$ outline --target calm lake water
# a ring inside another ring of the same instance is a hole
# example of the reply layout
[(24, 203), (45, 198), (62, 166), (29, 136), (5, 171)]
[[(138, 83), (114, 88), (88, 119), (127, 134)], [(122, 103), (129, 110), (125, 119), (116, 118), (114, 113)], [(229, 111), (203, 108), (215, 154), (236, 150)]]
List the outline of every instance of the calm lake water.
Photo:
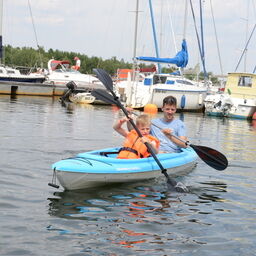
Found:
[(112, 130), (113, 121), (121, 115), (110, 106), (82, 106), (71, 104), (62, 107), (57, 98), (31, 97), (19, 97), (13, 100), (8, 96), (0, 96), (0, 135), (1, 139), (0, 162), (0, 255), (66, 255), (70, 256), (87, 255), (103, 255), (107, 256), (126, 255), (193, 255), (197, 256), (256, 255), (256, 206), (255, 202), (256, 192), (256, 130), (251, 123), (244, 120), (221, 119), (207, 117), (200, 113), (177, 114), (177, 118), (183, 118), (186, 124), (190, 142), (197, 145), (204, 145), (217, 149), (226, 155), (230, 163), (228, 168), (221, 172), (209, 167), (199, 159), (197, 167), (188, 175), (180, 179), (193, 191), (187, 194), (181, 194), (168, 191), (165, 179), (118, 185), (79, 192), (69, 192), (47, 186), (52, 178), (51, 164), (63, 158), (70, 157), (80, 152), (119, 145), (124, 140)]

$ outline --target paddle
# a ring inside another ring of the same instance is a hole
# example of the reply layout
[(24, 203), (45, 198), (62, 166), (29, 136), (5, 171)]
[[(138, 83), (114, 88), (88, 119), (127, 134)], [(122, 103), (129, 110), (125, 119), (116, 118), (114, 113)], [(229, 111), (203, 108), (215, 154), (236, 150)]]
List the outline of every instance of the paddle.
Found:
[[(185, 141), (174, 135), (173, 136), (187, 145), (194, 149), (198, 156), (208, 165), (217, 170), (221, 171), (227, 168), (228, 164), (228, 160), (227, 159), (223, 154), (216, 150), (205, 146), (200, 146), (192, 144), (187, 141)], [(115, 100), (113, 96), (108, 93), (105, 90), (97, 89), (93, 91), (92, 92), (93, 96), (97, 98), (110, 104), (111, 104), (119, 106), (119, 103)], [(151, 124), (158, 128), (162, 129), (153, 123)]]
[[(143, 137), (141, 133), (135, 124), (132, 119), (129, 118), (129, 114), (128, 112), (119, 100), (118, 96), (117, 96), (113, 90), (113, 82), (111, 78), (105, 70), (101, 69), (93, 69), (93, 70), (96, 74), (98, 78), (104, 85), (109, 92), (113, 95), (115, 104), (122, 109), (122, 110), (137, 133), (139, 137)], [(149, 143), (146, 142), (145, 144), (147, 148), (148, 151), (154, 159), (165, 176), (167, 180), (167, 183), (174, 189), (179, 192), (188, 192), (188, 190), (186, 186), (179, 182), (177, 184), (176, 180), (170, 178), (168, 174), (167, 175), (167, 170), (163, 167), (159, 160), (156, 156)], [(107, 92), (105, 96), (108, 97), (107, 94)]]

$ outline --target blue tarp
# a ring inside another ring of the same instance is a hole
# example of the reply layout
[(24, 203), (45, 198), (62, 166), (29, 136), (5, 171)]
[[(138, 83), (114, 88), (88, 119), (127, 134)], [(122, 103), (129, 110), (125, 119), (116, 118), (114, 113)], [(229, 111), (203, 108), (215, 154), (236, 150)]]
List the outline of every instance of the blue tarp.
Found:
[(186, 40), (184, 38), (182, 42), (182, 47), (181, 51), (178, 52), (174, 58), (165, 58), (147, 57), (136, 57), (136, 59), (144, 61), (148, 61), (153, 62), (171, 64), (176, 64), (177, 67), (182, 67), (182, 68), (186, 67), (186, 66), (188, 62), (188, 56)]

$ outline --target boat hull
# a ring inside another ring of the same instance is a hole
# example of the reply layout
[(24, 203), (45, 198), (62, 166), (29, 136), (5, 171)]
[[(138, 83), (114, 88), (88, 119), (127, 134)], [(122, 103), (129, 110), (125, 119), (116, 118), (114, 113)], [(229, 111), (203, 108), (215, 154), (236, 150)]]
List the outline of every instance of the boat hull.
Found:
[(210, 116), (225, 117), (244, 119), (251, 119), (253, 115), (256, 111), (256, 100), (254, 99), (235, 98), (227, 94), (217, 94), (215, 95), (210, 95), (206, 97), (205, 102), (205, 113)]
[(163, 107), (162, 106), (163, 100), (166, 96), (173, 95), (177, 100), (177, 109), (179, 110), (192, 111), (197, 111), (202, 110), (203, 106), (203, 100), (206, 96), (207, 94), (207, 90), (205, 89), (201, 89), (196, 90), (195, 88), (187, 89), (186, 88), (180, 89), (154, 88), (151, 101), (154, 104), (159, 108)]
[(145, 79), (141, 81), (124, 81), (117, 83), (118, 92), (120, 93), (120, 99), (124, 98), (127, 105), (133, 108), (141, 108), (148, 104), (155, 104), (158, 108), (162, 108), (163, 99), (167, 96), (171, 95), (177, 98), (177, 110), (182, 111), (193, 111), (197, 112), (203, 110), (204, 106), (203, 102), (205, 98), (209, 91), (209, 87), (208, 84), (201, 83), (197, 82), (178, 76), (167, 74), (152, 74), (144, 78)]
[[(57, 178), (61, 185), (67, 190), (75, 190), (101, 186), (114, 183), (135, 182), (154, 178), (163, 177), (160, 168), (152, 157), (139, 159), (117, 159), (115, 155), (101, 156), (98, 151), (91, 151), (93, 152), (82, 153), (73, 158), (65, 159), (53, 164), (52, 168), (56, 173)], [(185, 175), (192, 171), (196, 164), (197, 155), (192, 149), (185, 149), (180, 153), (158, 154), (157, 156), (163, 166), (167, 171), (168, 175), (172, 176), (172, 177)], [(101, 152), (117, 152), (119, 148), (112, 148), (110, 149), (101, 150)]]
[(69, 96), (69, 100), (74, 103), (83, 104), (91, 104), (95, 101), (95, 97), (90, 94), (92, 93), (86, 92), (82, 93), (74, 93)]
[(11, 82), (29, 83), (43, 83), (45, 81), (45, 77), (44, 76), (40, 77), (31, 77), (27, 76), (26, 78), (26, 76), (22, 77), (10, 77), (12, 76), (6, 77), (0, 76), (0, 81)]

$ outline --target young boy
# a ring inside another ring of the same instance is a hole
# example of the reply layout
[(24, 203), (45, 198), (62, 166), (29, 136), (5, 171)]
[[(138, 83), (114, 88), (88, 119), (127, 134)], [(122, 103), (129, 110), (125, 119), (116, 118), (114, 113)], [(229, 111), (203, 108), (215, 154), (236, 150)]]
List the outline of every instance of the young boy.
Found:
[[(180, 152), (180, 148), (186, 148), (187, 146), (182, 142), (175, 138), (172, 134), (176, 135), (183, 140), (187, 141), (185, 125), (181, 120), (175, 119), (175, 115), (177, 108), (177, 101), (175, 97), (171, 96), (168, 96), (163, 99), (163, 105), (162, 109), (163, 113), (163, 118), (153, 119), (151, 127), (151, 134), (155, 137), (159, 139), (160, 143), (160, 152)], [(161, 127), (162, 129), (157, 128)]]
[(150, 118), (147, 114), (143, 114), (136, 118), (136, 125), (138, 129), (143, 137), (140, 137), (134, 129), (129, 132), (129, 131), (122, 128), (122, 126), (125, 122), (130, 121), (126, 118), (120, 119), (113, 127), (117, 132), (126, 138), (122, 148), (120, 150), (117, 158), (126, 159), (133, 159), (149, 157), (150, 155), (145, 144), (144, 145), (145, 142), (149, 143), (155, 153), (159, 153), (158, 152), (160, 141), (148, 133), (150, 133), (150, 129), (151, 123)]

